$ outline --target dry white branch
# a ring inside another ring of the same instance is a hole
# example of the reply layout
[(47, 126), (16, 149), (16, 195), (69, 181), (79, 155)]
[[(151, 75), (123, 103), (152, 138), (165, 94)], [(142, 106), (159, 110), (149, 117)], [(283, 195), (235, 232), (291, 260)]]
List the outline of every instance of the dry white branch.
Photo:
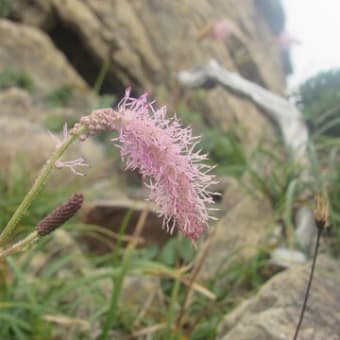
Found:
[(301, 114), (297, 108), (286, 99), (271, 92), (254, 83), (243, 78), (237, 74), (225, 70), (216, 60), (212, 59), (207, 64), (188, 70), (182, 71), (178, 73), (178, 80), (183, 86), (192, 88), (197, 87), (205, 87), (215, 85), (220, 85), (231, 91), (248, 98), (264, 111), (276, 122), (280, 129), (286, 146), (290, 149), (295, 160), (304, 164), (309, 161), (306, 152), (308, 140), (308, 131)]

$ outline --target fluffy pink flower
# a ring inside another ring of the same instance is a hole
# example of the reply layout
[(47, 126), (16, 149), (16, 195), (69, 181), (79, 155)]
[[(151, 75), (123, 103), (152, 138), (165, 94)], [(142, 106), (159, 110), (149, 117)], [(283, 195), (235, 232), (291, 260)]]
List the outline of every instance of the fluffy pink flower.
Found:
[(117, 110), (105, 109), (95, 111), (90, 115), (81, 119), (80, 124), (88, 126), (88, 135), (103, 130), (116, 130), (120, 135), (114, 139), (120, 149), (121, 156), (127, 169), (138, 170), (141, 174), (150, 191), (149, 199), (155, 203), (157, 209), (164, 218), (163, 227), (172, 232), (176, 226), (185, 235), (194, 240), (198, 239), (206, 228), (209, 218), (207, 204), (214, 203), (211, 194), (207, 189), (209, 185), (213, 183), (214, 176), (206, 173), (212, 168), (202, 162), (208, 158), (199, 152), (194, 150), (199, 138), (193, 137), (191, 129), (182, 127), (176, 117), (170, 119), (166, 119), (166, 107), (155, 110), (153, 103), (148, 103), (146, 93), (137, 99), (130, 97), (130, 90), (127, 90), (125, 96), (119, 104)]

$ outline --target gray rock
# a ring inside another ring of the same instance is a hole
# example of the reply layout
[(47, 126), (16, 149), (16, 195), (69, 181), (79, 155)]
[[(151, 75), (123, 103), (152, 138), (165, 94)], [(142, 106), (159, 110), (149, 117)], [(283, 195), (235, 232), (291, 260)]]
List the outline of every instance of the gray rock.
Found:
[(14, 23), (5, 19), (0, 19), (0, 71), (11, 69), (27, 74), (32, 80), (36, 92), (42, 94), (47, 94), (64, 85), (69, 85), (84, 92), (88, 91), (87, 85), (69, 64), (64, 55), (55, 47), (53, 43), (47, 35), (38, 29), (22, 24)]
[[(9, 171), (12, 162), (20, 160), (22, 165), (25, 169), (29, 169), (29, 174), (32, 181), (37, 176), (40, 169), (50, 156), (54, 150), (55, 144), (52, 138), (50, 137), (46, 128), (42, 128), (39, 124), (33, 123), (23, 118), (12, 116), (0, 116), (0, 133), (2, 140), (0, 144), (0, 167), (3, 172)], [(102, 146), (91, 140), (89, 140), (83, 143), (75, 142), (61, 159), (63, 160), (71, 160), (83, 156), (92, 167), (90, 168), (79, 169), (88, 175), (80, 178), (83, 186), (105, 176), (115, 177), (115, 173), (111, 168), (111, 162), (105, 157), (105, 153)], [(68, 185), (71, 179), (76, 177), (67, 169), (59, 169), (51, 178), (52, 182), (59, 185), (61, 184)]]
[[(277, 275), (267, 282), (254, 297), (244, 302), (224, 318), (220, 325), (217, 339), (224, 340), (247, 340), (262, 339), (271, 340), (292, 339), (298, 321), (310, 270), (310, 263), (303, 265), (298, 265)], [(340, 266), (338, 262), (325, 255), (318, 259), (315, 275), (304, 319), (299, 336), (299, 340), (333, 340), (340, 339), (340, 307), (338, 302), (340, 298)]]
[(284, 268), (291, 267), (292, 265), (304, 263), (308, 260), (305, 254), (299, 251), (286, 248), (282, 247), (280, 247), (275, 249), (271, 252), (271, 262), (274, 264)]
[(217, 225), (212, 227), (217, 229), (212, 231), (213, 235), (209, 252), (204, 262), (203, 268), (201, 272), (203, 278), (207, 278), (211, 277), (217, 268), (222, 264), (225, 259), (231, 258), (246, 261), (256, 254), (261, 243), (266, 237), (267, 229), (273, 221), (272, 210), (268, 199), (259, 193), (252, 193), (247, 190), (244, 185), (237, 181), (231, 181), (227, 186), (221, 208), (224, 214), (222, 218), (218, 221)]
[[(75, 69), (83, 69), (82, 76), (92, 85), (102, 65), (109, 61), (110, 65), (104, 85), (107, 91), (113, 91), (120, 94), (124, 88), (131, 85), (139, 92), (146, 91), (160, 94), (169, 93), (172, 98), (183, 97), (176, 80), (176, 74), (180, 70), (204, 63), (212, 57), (220, 61), (227, 69), (240, 72), (243, 76), (277, 93), (284, 93), (285, 78), (280, 59), (280, 52), (275, 42), (276, 37), (263, 18), (263, 9), (259, 10), (253, 1), (219, 0), (212, 2), (208, 0), (192, 1), (128, 1), (68, 0), (61, 1), (51, 0), (33, 0), (28, 3), (22, 0), (14, 0), (13, 15), (20, 21), (39, 27), (49, 33), (65, 54), (83, 54), (74, 65)], [(206, 92), (189, 91), (185, 96), (191, 110), (201, 112), (206, 122), (225, 131), (230, 129), (236, 123), (241, 122), (244, 128), (241, 138), (243, 144), (248, 149), (256, 145), (255, 141), (264, 136), (270, 139), (276, 139), (272, 125), (259, 111), (255, 105), (217, 87)], [(217, 41), (207, 38), (199, 41), (198, 35), (220, 18), (226, 18), (234, 23), (238, 33), (226, 41)], [(77, 43), (77, 50), (73, 51), (75, 45), (63, 46), (63, 36), (57, 38), (49, 32), (59, 31), (64, 33), (65, 39), (71, 35)], [(175, 110), (175, 103), (168, 102), (170, 111)]]

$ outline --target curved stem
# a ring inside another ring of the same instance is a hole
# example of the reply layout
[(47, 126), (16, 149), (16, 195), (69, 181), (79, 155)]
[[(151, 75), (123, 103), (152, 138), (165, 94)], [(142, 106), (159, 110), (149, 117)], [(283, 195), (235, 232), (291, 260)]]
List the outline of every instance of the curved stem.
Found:
[(181, 305), (180, 311), (178, 315), (178, 317), (176, 321), (176, 327), (179, 331), (180, 330), (190, 299), (190, 298), (194, 284), (195, 281), (200, 271), (209, 251), (213, 235), (213, 233), (211, 233), (196, 263), (194, 268), (188, 285), (185, 293), (183, 301)]
[(318, 228), (317, 231), (317, 236), (315, 248), (313, 256), (313, 258), (311, 270), (307, 287), (305, 294), (304, 300), (299, 319), (298, 324), (296, 328), (293, 340), (297, 340), (304, 316), (310, 291), (315, 269), (317, 256), (318, 254), (318, 250), (320, 242), (321, 235), (323, 230), (322, 228)]
[(35, 231), (31, 233), (27, 236), (27, 237), (14, 244), (7, 248), (1, 251), (0, 252), (0, 261), (8, 256), (21, 251), (25, 250), (25, 248), (35, 241), (35, 240), (39, 238), (39, 236), (37, 232)]
[(79, 130), (78, 135), (73, 135), (68, 138), (52, 155), (47, 161), (44, 166), (40, 172), (33, 185), (20, 204), (3, 230), (0, 236), (0, 247), (4, 246), (7, 242), (11, 236), (16, 226), (20, 220), (22, 216), (26, 211), (32, 202), (35, 197), (41, 190), (51, 172), (55, 166), (55, 162), (61, 157), (66, 150), (74, 141), (79, 135), (85, 131), (85, 126)]
[(138, 238), (141, 233), (145, 223), (148, 213), (148, 207), (142, 211), (142, 212), (137, 223), (137, 225), (133, 235), (134, 237), (132, 241), (128, 245), (123, 257), (121, 267), (117, 275), (112, 277), (112, 292), (110, 305), (106, 319), (104, 323), (101, 335), (98, 339), (101, 340), (107, 340), (111, 327), (115, 320), (117, 311), (118, 311), (119, 299), (123, 285), (125, 276), (128, 270), (130, 257), (138, 242)]
[(102, 87), (104, 81), (106, 77), (109, 70), (111, 64), (110, 57), (107, 57), (107, 58), (104, 62), (101, 68), (96, 80), (95, 81), (95, 85), (94, 83), (93, 89), (96, 94), (100, 94), (99, 93)]

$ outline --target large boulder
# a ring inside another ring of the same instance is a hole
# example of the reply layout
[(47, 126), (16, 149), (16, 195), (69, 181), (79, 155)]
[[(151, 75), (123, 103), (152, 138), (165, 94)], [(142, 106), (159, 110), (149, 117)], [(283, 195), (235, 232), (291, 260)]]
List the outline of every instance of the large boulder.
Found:
[[(224, 340), (243, 340), (264, 339), (271, 340), (292, 339), (297, 325), (307, 285), (308, 278), (310, 271), (310, 263), (303, 265), (298, 265), (277, 275), (267, 282), (254, 297), (244, 302), (224, 318), (220, 325), (217, 339)], [(327, 256), (321, 256), (318, 260), (315, 276), (312, 285), (311, 292), (299, 336), (299, 340), (307, 340), (311, 339), (320, 340), (335, 340), (340, 338), (340, 307), (338, 302), (340, 298), (340, 264)]]
[[(75, 117), (74, 110), (63, 108), (45, 110), (28, 92), (19, 89), (13, 88), (0, 93), (0, 133), (2, 140), (0, 147), (0, 166), (1, 172), (6, 173), (10, 170), (12, 162), (20, 160), (21, 164), (25, 169), (29, 169), (30, 180), (33, 180), (37, 175), (39, 170), (51, 155), (55, 148), (55, 140), (49, 135), (47, 127), (42, 126), (44, 122), (52, 113), (67, 121), (68, 117)], [(80, 157), (84, 157), (91, 167), (79, 169), (88, 175), (81, 178), (79, 185), (85, 186), (97, 180), (105, 178), (113, 178), (117, 179), (117, 166), (114, 166), (114, 161), (109, 159), (106, 155), (104, 147), (92, 139), (90, 139), (83, 143), (75, 142), (61, 159), (63, 160), (72, 160)], [(74, 179), (74, 175), (67, 169), (61, 169), (51, 178), (54, 184), (63, 185), (67, 185)], [(56, 137), (62, 138), (61, 134), (55, 133)]]
[[(228, 130), (234, 122), (246, 125), (246, 145), (249, 140), (253, 141), (264, 135), (272, 137), (272, 126), (255, 105), (221, 89), (214, 89), (201, 96), (198, 91), (189, 91), (185, 96), (179, 88), (175, 77), (178, 71), (206, 62), (213, 57), (220, 61), (227, 69), (238, 72), (247, 78), (277, 93), (283, 93), (285, 85), (285, 76), (282, 68), (276, 34), (264, 18), (268, 6), (271, 13), (276, 11), (282, 26), (284, 22), (284, 15), (279, 0), (269, 1), (267, 8), (265, 2), (260, 6), (251, 0), (240, 1), (232, 0), (166, 1), (151, 1), (45, 0), (33, 0), (28, 3), (23, 0), (14, 0), (11, 15), (16, 20), (38, 27), (46, 32), (82, 77), (92, 86), (95, 82), (101, 69), (108, 67), (107, 73), (102, 89), (106, 93), (114, 93), (120, 96), (124, 88), (131, 85), (139, 92), (147, 90), (153, 92), (158, 98), (165, 91), (171, 94), (169, 105), (171, 109), (175, 109), (178, 99), (184, 99), (191, 108), (202, 113), (210, 124), (223, 130)], [(215, 40), (208, 36), (204, 39), (198, 38), (206, 29), (221, 19), (227, 19), (235, 29), (225, 41)]]
[(47, 94), (64, 85), (69, 85), (80, 90), (87, 90), (87, 85), (83, 80), (68, 63), (65, 57), (54, 45), (50, 38), (38, 29), (22, 24), (14, 23), (5, 19), (0, 19), (0, 72), (7, 70), (14, 70), (18, 73), (22, 73), (28, 76), (32, 80), (35, 91), (40, 94)]
[[(54, 36), (55, 30), (63, 29), (76, 36), (79, 46), (72, 46), (75, 48), (84, 46), (97, 62), (102, 63), (109, 57), (113, 63), (110, 73), (121, 81), (128, 80), (134, 84), (136, 80), (141, 84), (154, 84), (165, 80), (170, 83), (175, 71), (180, 67), (188, 67), (195, 63), (203, 62), (213, 55), (224, 61), (228, 65), (258, 76), (256, 80), (281, 92), (284, 84), (284, 76), (280, 70), (279, 53), (273, 46), (274, 35), (271, 29), (262, 18), (266, 5), (258, 6), (252, 1), (218, 0), (213, 3), (207, 0), (192, 2), (187, 0), (179, 2), (137, 1), (130, 0), (126, 1), (68, 0), (33, 0), (29, 4), (23, 0), (14, 0), (14, 16), (18, 20), (43, 28), (59, 42), (58, 37)], [(229, 18), (244, 32), (238, 36), (238, 44), (215, 43), (208, 40), (201, 44), (197, 42), (196, 37), (205, 26), (223, 18)], [(282, 11), (278, 5), (281, 21), (285, 21)], [(237, 55), (243, 48), (243, 60)], [(275, 0), (267, 5), (273, 7), (273, 2), (280, 4), (279, 0)], [(248, 40), (243, 42), (241, 38)]]
[(269, 200), (258, 192), (247, 190), (246, 185), (246, 181), (241, 182), (234, 180), (230, 180), (226, 187), (221, 207), (223, 215), (217, 223), (212, 232), (209, 251), (204, 261), (201, 277), (205, 279), (212, 277), (217, 269), (227, 260), (231, 258), (240, 261), (247, 261), (257, 254), (267, 237), (269, 228), (273, 223), (273, 212)]

